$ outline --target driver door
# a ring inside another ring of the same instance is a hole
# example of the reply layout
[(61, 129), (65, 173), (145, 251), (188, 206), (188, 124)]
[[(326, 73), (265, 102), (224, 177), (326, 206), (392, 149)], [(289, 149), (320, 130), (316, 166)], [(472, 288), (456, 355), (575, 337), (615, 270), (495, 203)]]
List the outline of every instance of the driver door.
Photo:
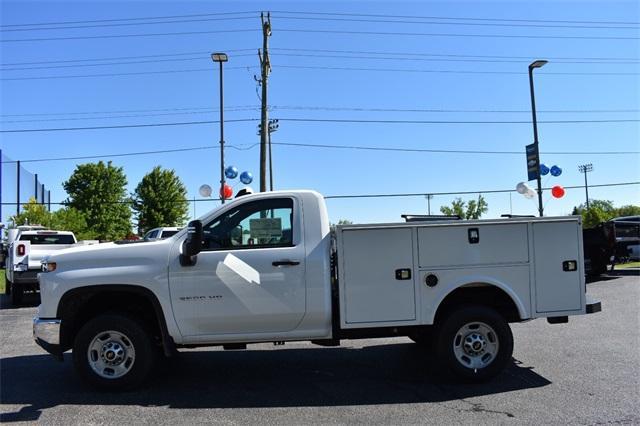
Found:
[(298, 201), (294, 198), (268, 198), (240, 204), (224, 212), (210, 221), (203, 224), (204, 236), (203, 247), (194, 266), (180, 266), (178, 250), (174, 250), (169, 273), (171, 296), (175, 318), (183, 337), (229, 334), (279, 333), (294, 330), (304, 317), (306, 292), (305, 271), (305, 251), (301, 234), (302, 226)]

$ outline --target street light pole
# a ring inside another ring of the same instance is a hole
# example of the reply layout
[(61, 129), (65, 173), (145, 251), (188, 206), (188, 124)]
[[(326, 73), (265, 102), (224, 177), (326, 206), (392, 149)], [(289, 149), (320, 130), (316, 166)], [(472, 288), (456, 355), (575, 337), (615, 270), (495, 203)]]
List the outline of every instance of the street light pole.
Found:
[(585, 186), (586, 204), (586, 208), (588, 211), (589, 207), (588, 187), (587, 180), (587, 173), (593, 171), (593, 166), (590, 162), (589, 164), (579, 165), (578, 167), (580, 172), (584, 174), (585, 178)]
[(534, 142), (536, 154), (536, 163), (537, 181), (538, 203), (539, 216), (542, 217), (543, 215), (542, 190), (540, 170), (539, 143), (538, 138), (534, 91), (533, 76), (533, 71), (535, 68), (539, 68), (545, 65), (549, 61), (543, 60), (537, 60), (529, 65), (528, 70), (529, 80), (532, 111), (532, 117), (534, 136)]
[(220, 187), (221, 203), (224, 204), (225, 200), (224, 189), (225, 185), (224, 162), (224, 113), (223, 106), (224, 102), (223, 83), (223, 63), (228, 61), (228, 55), (224, 53), (213, 53), (211, 56), (212, 60), (219, 63), (220, 77), (220, 148)]

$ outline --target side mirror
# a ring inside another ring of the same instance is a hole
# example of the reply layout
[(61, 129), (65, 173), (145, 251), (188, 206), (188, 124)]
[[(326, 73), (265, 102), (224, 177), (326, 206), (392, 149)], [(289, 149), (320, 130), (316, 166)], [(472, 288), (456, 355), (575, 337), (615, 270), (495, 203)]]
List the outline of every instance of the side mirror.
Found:
[(182, 266), (190, 266), (195, 264), (196, 260), (194, 257), (201, 251), (203, 239), (203, 227), (202, 222), (198, 220), (189, 221), (187, 238), (184, 240), (182, 248), (182, 254), (180, 259)]

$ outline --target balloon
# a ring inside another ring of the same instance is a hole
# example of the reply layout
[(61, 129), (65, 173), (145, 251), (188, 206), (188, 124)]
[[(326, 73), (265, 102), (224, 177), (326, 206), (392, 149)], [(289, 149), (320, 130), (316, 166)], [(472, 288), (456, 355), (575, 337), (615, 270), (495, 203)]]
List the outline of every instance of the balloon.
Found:
[(550, 169), (544, 164), (540, 164), (540, 175), (543, 176), (547, 175), (550, 171)]
[(563, 197), (565, 194), (565, 190), (562, 186), (558, 185), (552, 187), (552, 193), (553, 197), (558, 198), (558, 199)]
[(229, 166), (225, 169), (224, 173), (226, 178), (229, 179), (235, 179), (238, 175), (238, 171), (237, 167), (233, 166)]
[(220, 197), (225, 199), (229, 199), (231, 198), (233, 194), (233, 190), (229, 185), (225, 184), (224, 185), (220, 190)]
[(526, 197), (524, 198), (530, 199), (534, 198), (537, 194), (533, 189), (529, 188), (525, 194), (522, 194)]
[(561, 175), (562, 173), (562, 169), (559, 167), (555, 165), (551, 167), (550, 172), (552, 176), (557, 177)]
[(525, 194), (527, 190), (527, 184), (523, 182), (519, 182), (516, 187), (516, 191), (520, 194)]
[(203, 197), (210, 197), (212, 193), (212, 189), (209, 185), (205, 184), (204, 184), (200, 186), (199, 190), (199, 194)]
[(240, 178), (241, 182), (246, 185), (250, 184), (252, 182), (253, 178), (252, 174), (250, 172), (246, 171), (245, 171), (241, 173)]

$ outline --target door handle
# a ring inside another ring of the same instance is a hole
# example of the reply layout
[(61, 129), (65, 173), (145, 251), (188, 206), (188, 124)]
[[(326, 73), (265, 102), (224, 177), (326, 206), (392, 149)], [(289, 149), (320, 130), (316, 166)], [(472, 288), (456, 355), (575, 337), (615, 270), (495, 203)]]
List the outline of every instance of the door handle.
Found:
[(282, 266), (295, 266), (300, 264), (300, 261), (294, 260), (279, 260), (281, 261), (276, 261), (272, 262), (272, 265), (277, 267)]

